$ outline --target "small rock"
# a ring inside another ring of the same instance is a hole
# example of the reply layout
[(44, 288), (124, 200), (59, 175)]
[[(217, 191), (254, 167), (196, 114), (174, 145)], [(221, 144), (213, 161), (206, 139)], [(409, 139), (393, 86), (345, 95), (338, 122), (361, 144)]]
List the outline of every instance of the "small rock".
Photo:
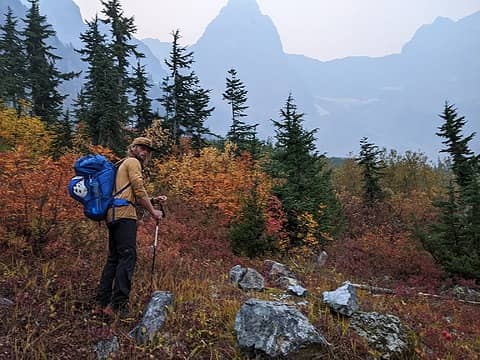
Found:
[(130, 336), (134, 337), (138, 344), (144, 344), (153, 339), (164, 324), (166, 317), (165, 311), (167, 306), (173, 304), (173, 293), (162, 291), (155, 291), (144, 312), (142, 319), (136, 327), (130, 332)]
[(247, 270), (239, 265), (237, 265), (231, 268), (229, 275), (230, 283), (231, 283), (236, 286), (238, 286), (239, 283), (245, 274)]
[(465, 286), (455, 286), (452, 290), (453, 295), (457, 298), (468, 301), (480, 302), (480, 292), (477, 291), (469, 288)]
[(113, 353), (120, 351), (120, 347), (117, 336), (114, 336), (110, 339), (102, 340), (98, 342), (98, 343), (94, 348), (98, 360), (102, 360), (109, 359)]
[(296, 296), (302, 297), (307, 295), (307, 290), (301, 286), (299, 285), (292, 285), (294, 286), (289, 286), (287, 289), (288, 292)]
[(323, 267), (325, 264), (328, 258), (328, 254), (324, 251), (322, 251), (316, 258), (316, 265), (319, 267)]
[(285, 290), (287, 290), (290, 286), (294, 286), (299, 285), (299, 281), (296, 279), (290, 277), (284, 276), (282, 276), (275, 281), (275, 285), (279, 288)]
[(240, 288), (244, 289), (245, 290), (250, 290), (263, 291), (264, 289), (264, 279), (262, 275), (257, 271), (256, 270), (251, 268), (247, 268), (245, 273), (243, 277), (238, 284)]
[(295, 276), (285, 265), (272, 260), (265, 260), (264, 262), (264, 266), (268, 274), (269, 278), (274, 279), (276, 279), (280, 277), (287, 277), (295, 279), (296, 278)]
[(385, 315), (374, 312), (368, 313), (358, 312), (352, 316), (351, 322), (351, 326), (358, 334), (366, 339), (369, 345), (381, 353), (381, 359), (402, 358), (407, 358), (404, 353), (408, 350), (408, 345), (406, 329), (401, 323), (399, 318), (393, 315)]
[(357, 311), (358, 311), (359, 307), (357, 299), (356, 290), (351, 283), (347, 281), (340, 287), (334, 291), (327, 291), (322, 293), (323, 297), (323, 302), (329, 305), (331, 309), (338, 313), (346, 316), (350, 316)]
[(2, 306), (9, 307), (14, 305), (14, 302), (6, 298), (0, 298), (0, 306)]

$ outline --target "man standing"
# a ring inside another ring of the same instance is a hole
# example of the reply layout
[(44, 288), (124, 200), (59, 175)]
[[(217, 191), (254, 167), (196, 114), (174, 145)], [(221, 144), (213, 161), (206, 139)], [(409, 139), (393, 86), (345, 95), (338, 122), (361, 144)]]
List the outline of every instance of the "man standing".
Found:
[[(109, 253), (101, 277), (96, 297), (97, 307), (94, 313), (113, 316), (115, 312), (119, 312), (121, 316), (126, 316), (128, 312), (128, 304), (131, 282), (136, 262), (137, 213), (134, 204), (138, 204), (146, 209), (158, 223), (163, 215), (161, 211), (154, 208), (145, 188), (142, 172), (143, 165), (153, 149), (151, 139), (144, 137), (135, 138), (128, 148), (127, 158), (123, 160), (117, 171), (115, 190), (126, 188), (116, 197), (126, 199), (131, 203), (127, 206), (117, 207), (109, 209), (106, 220), (109, 234)], [(164, 197), (159, 197), (155, 200), (164, 200)]]

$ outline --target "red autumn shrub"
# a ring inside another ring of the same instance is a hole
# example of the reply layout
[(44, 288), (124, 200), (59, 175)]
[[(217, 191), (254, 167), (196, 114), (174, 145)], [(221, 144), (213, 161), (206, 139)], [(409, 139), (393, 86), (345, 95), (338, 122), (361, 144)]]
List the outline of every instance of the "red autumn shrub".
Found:
[(73, 174), (72, 167), (74, 155), (66, 155), (56, 161), (47, 156), (32, 157), (20, 147), (14, 151), (3, 153), (0, 159), (0, 180), (2, 184), (0, 188), (0, 221), (4, 230), (14, 236), (23, 238), (25, 243), (31, 246), (33, 250), (37, 251), (58, 235), (55, 230), (65, 221), (76, 221), (82, 217), (81, 208), (68, 196), (67, 185)]

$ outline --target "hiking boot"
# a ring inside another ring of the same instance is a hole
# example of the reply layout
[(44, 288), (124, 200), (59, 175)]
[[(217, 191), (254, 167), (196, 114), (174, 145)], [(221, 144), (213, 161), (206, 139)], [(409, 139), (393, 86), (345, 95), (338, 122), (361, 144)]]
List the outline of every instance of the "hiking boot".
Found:
[(108, 318), (112, 318), (116, 315), (115, 314), (114, 310), (111, 305), (107, 305), (102, 311), (102, 315)]
[(128, 307), (121, 307), (117, 310), (119, 318), (119, 319), (123, 321), (130, 321), (134, 320), (134, 319), (130, 314)]

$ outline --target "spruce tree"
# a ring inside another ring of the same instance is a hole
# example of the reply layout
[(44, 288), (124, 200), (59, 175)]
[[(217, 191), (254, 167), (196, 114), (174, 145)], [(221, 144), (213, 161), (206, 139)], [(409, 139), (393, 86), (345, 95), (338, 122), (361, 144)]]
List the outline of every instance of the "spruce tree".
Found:
[(197, 151), (204, 147), (206, 145), (205, 136), (211, 134), (209, 130), (205, 125), (205, 121), (211, 114), (215, 107), (209, 107), (210, 101), (210, 96), (209, 94), (211, 90), (204, 89), (200, 86), (199, 81), (195, 74), (193, 74), (192, 83), (192, 87), (190, 95), (190, 100), (189, 115), (185, 124), (184, 123), (185, 131), (185, 135), (190, 137), (192, 142), (192, 148)]
[(163, 79), (162, 85), (163, 95), (159, 100), (164, 107), (165, 111), (165, 126), (169, 129), (176, 145), (180, 144), (180, 138), (184, 133), (184, 126), (188, 121), (188, 117), (190, 113), (190, 95), (192, 91), (193, 73), (190, 68), (194, 61), (193, 56), (193, 52), (187, 52), (187, 47), (183, 47), (178, 43), (181, 38), (180, 31), (177, 29), (171, 33), (173, 39), (169, 58), (164, 60), (169, 72), (168, 76)]
[(460, 187), (464, 187), (471, 181), (473, 173), (473, 167), (475, 160), (473, 153), (468, 144), (476, 134), (473, 133), (467, 136), (462, 136), (462, 131), (466, 123), (465, 116), (458, 116), (456, 108), (453, 105), (446, 102), (444, 108), (443, 113), (439, 115), (444, 121), (436, 135), (445, 139), (441, 142), (447, 147), (439, 151), (449, 154), (452, 161), (452, 170)]
[(75, 105), (76, 109), (75, 113), (79, 121), (85, 123), (93, 145), (100, 145), (108, 147), (120, 152), (124, 149), (124, 145), (123, 141), (125, 123), (126, 119), (119, 116), (118, 109), (120, 106), (120, 97), (118, 96), (117, 79), (111, 76), (116, 70), (111, 48), (106, 41), (106, 35), (101, 33), (99, 29), (99, 20), (96, 16), (92, 21), (87, 22), (87, 30), (80, 37), (85, 46), (81, 49), (77, 51), (82, 55), (81, 59), (88, 63), (88, 67), (83, 88), (79, 95)]
[(135, 127), (138, 132), (141, 133), (146, 129), (152, 125), (153, 115), (151, 110), (152, 100), (148, 96), (148, 91), (151, 87), (146, 74), (145, 67), (140, 64), (138, 60), (137, 65), (134, 69), (133, 78), (132, 76), (131, 84), (133, 92), (134, 101), (133, 108), (133, 112), (135, 119)]
[(273, 176), (281, 180), (279, 185), (274, 188), (275, 195), (279, 197), (284, 207), (287, 217), (292, 247), (303, 245), (305, 234), (301, 224), (298, 219), (305, 214), (312, 216), (316, 223), (315, 236), (319, 243), (323, 244), (330, 236), (338, 231), (341, 220), (340, 207), (331, 183), (331, 172), (324, 156), (320, 156), (316, 153), (315, 138), (316, 129), (308, 131), (303, 128), (303, 113), (298, 112), (291, 93), (280, 113), (281, 121), (273, 121), (275, 128), (277, 142), (272, 157), (272, 165), (271, 169)]
[(247, 256), (251, 258), (262, 254), (269, 250), (273, 250), (272, 240), (265, 234), (265, 227), (266, 227), (263, 209), (258, 198), (257, 184), (254, 184), (249, 193), (243, 201), (243, 204), (238, 218), (233, 221), (230, 230), (230, 245), (233, 252), (237, 255)]
[(130, 77), (128, 73), (129, 65), (129, 56), (133, 55), (140, 58), (145, 56), (136, 50), (137, 45), (129, 43), (136, 31), (133, 17), (125, 17), (119, 0), (110, 0), (108, 1), (102, 1), (103, 8), (102, 12), (107, 17), (101, 21), (104, 23), (110, 25), (110, 33), (111, 37), (110, 52), (114, 60), (114, 67), (110, 74), (112, 81), (116, 83), (116, 90), (113, 101), (117, 105), (115, 109), (115, 114), (121, 124), (127, 125), (132, 110), (129, 104), (128, 97), (128, 91), (130, 87)]
[(363, 137), (360, 142), (361, 148), (359, 156), (356, 160), (359, 165), (361, 166), (363, 175), (362, 182), (363, 180), (363, 189), (364, 201), (369, 206), (373, 206), (376, 202), (381, 200), (385, 197), (379, 183), (382, 175), (382, 171), (385, 167), (379, 156), (382, 152), (376, 145), (368, 142), (368, 137)]
[(47, 22), (46, 17), (40, 14), (39, 5), (39, 0), (29, 0), (31, 6), (23, 20), (25, 24), (23, 35), (25, 39), (25, 45), (27, 60), (27, 84), (32, 105), (32, 116), (38, 116), (49, 125), (53, 125), (58, 119), (61, 113), (63, 101), (67, 95), (61, 95), (57, 89), (62, 82), (70, 79), (77, 75), (73, 73), (61, 73), (55, 66), (56, 61), (62, 58), (53, 53), (54, 47), (46, 44), (46, 40), (56, 35), (55, 32)]
[(448, 189), (448, 198), (442, 201), (438, 201), (434, 204), (440, 209), (440, 215), (436, 224), (432, 227), (431, 232), (424, 240), (428, 249), (432, 254), (449, 272), (471, 278), (480, 279), (480, 168), (479, 159), (469, 147), (469, 143), (473, 138), (475, 134), (471, 134), (467, 136), (462, 136), (463, 128), (466, 123), (464, 116), (459, 117), (454, 107), (446, 102), (443, 113), (439, 116), (445, 121), (439, 128), (437, 135), (443, 137), (446, 148), (440, 151), (450, 154), (451, 166), (454, 177)]
[(63, 115), (62, 119), (56, 122), (56, 123), (53, 127), (54, 132), (53, 141), (51, 147), (52, 154), (54, 158), (57, 158), (69, 151), (73, 146), (73, 133), (72, 124), (70, 116), (70, 112), (68, 109)]
[(232, 123), (227, 134), (227, 139), (236, 144), (239, 150), (251, 150), (252, 140), (256, 138), (256, 128), (259, 124), (249, 125), (240, 119), (247, 116), (245, 112), (248, 107), (246, 104), (248, 91), (246, 90), (245, 86), (237, 76), (237, 71), (233, 68), (228, 71), (229, 76), (226, 79), (226, 91), (222, 94), (224, 101), (225, 99), (230, 106), (231, 110), (231, 117)]
[(0, 36), (0, 76), (2, 80), (0, 82), (0, 97), (7, 105), (16, 109), (19, 116), (22, 112), (22, 100), (26, 100), (26, 75), (27, 61), (23, 43), (20, 33), (17, 29), (17, 22), (10, 7), (8, 7), (3, 26), (0, 26), (1, 35)]

